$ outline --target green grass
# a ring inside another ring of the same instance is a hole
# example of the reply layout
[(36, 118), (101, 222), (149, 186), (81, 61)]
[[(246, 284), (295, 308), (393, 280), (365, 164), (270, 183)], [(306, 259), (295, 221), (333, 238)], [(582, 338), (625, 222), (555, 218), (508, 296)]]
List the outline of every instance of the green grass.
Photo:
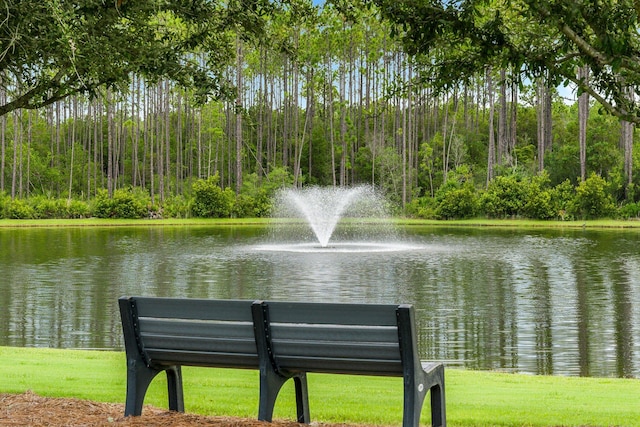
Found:
[(613, 220), (609, 219), (568, 221), (550, 220), (510, 219), (497, 219), (475, 218), (474, 219), (454, 220), (431, 220), (409, 219), (397, 219), (396, 223), (400, 225), (409, 226), (430, 226), (453, 227), (500, 227), (511, 228), (515, 227), (526, 228), (552, 228), (556, 229), (567, 228), (611, 229), (640, 229), (640, 221), (634, 220)]
[[(446, 369), (447, 418), (449, 426), (640, 426), (640, 381), (636, 379), (576, 378), (497, 373)], [(125, 398), (126, 367), (124, 353), (116, 352), (0, 347), (0, 392), (17, 393), (31, 390), (43, 396), (58, 397), (73, 397), (97, 401), (123, 403)], [(312, 421), (363, 424), (400, 425), (402, 408), (402, 382), (400, 378), (367, 377), (311, 374), (308, 378)], [(258, 371), (183, 367), (186, 412), (208, 415), (221, 415), (254, 418), (257, 413), (258, 389)], [(294, 419), (295, 415), (292, 386), (288, 385), (281, 393), (274, 416), (279, 419)], [(166, 382), (164, 376), (159, 376), (152, 385), (145, 402), (166, 409)], [(423, 424), (429, 424), (428, 399), (422, 417)]]
[(268, 224), (271, 220), (268, 218), (248, 218), (226, 219), (205, 218), (173, 219), (111, 219), (85, 218), (82, 219), (0, 219), (0, 228), (48, 227), (107, 227), (130, 226), (190, 226), (231, 225), (235, 226), (242, 225), (257, 225)]
[[(85, 219), (55, 219), (33, 220), (0, 219), (0, 228), (45, 227), (93, 227), (142, 226), (217, 226), (266, 225), (275, 221), (270, 218), (246, 218), (224, 219), (203, 218), (173, 219), (109, 219), (87, 218)], [(569, 221), (513, 219), (490, 219), (480, 218), (460, 220), (429, 220), (402, 218), (391, 218), (391, 222), (399, 226), (467, 227), (544, 228), (578, 228), (601, 229), (640, 229), (640, 221), (634, 220), (611, 220), (607, 219), (580, 221)], [(280, 221), (290, 221), (285, 219)]]

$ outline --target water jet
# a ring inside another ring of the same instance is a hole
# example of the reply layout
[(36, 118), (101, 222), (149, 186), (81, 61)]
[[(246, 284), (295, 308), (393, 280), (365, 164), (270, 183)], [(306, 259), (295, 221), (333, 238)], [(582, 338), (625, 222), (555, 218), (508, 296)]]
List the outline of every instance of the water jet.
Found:
[(388, 213), (388, 204), (384, 197), (369, 184), (352, 187), (325, 187), (313, 186), (302, 188), (289, 188), (280, 190), (274, 199), (272, 239), (278, 243), (258, 246), (259, 250), (273, 251), (354, 253), (359, 252), (384, 252), (411, 249), (415, 247), (398, 240), (397, 233)]

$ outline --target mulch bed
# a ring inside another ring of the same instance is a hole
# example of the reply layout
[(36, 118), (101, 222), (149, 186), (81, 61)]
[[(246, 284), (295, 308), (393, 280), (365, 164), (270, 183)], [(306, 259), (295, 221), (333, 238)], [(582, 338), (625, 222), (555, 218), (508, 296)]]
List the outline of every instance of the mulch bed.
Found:
[[(0, 394), (0, 426), (42, 427), (94, 427), (98, 426), (137, 427), (191, 427), (195, 426), (218, 427), (235, 427), (239, 426), (260, 427), (299, 427), (304, 425), (293, 422), (279, 421), (268, 423), (250, 419), (227, 417), (213, 417), (179, 413), (146, 406), (141, 417), (124, 417), (124, 404), (102, 403), (70, 398), (53, 398), (43, 397), (31, 392), (26, 392), (21, 394)], [(316, 426), (327, 427), (357, 427), (344, 424), (331, 424), (311, 423)]]

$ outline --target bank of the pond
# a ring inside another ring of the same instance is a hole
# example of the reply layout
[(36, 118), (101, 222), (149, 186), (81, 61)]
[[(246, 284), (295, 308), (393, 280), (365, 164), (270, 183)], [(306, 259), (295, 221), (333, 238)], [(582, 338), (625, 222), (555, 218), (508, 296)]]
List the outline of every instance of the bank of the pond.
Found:
[(182, 219), (178, 218), (160, 219), (111, 219), (89, 218), (84, 218), (80, 219), (0, 219), (0, 228), (59, 227), (110, 227), (161, 226), (209, 226), (213, 225), (220, 226), (266, 225), (272, 220), (263, 218), (238, 218), (230, 219), (208, 218), (188, 218)]
[[(446, 369), (447, 416), (450, 426), (638, 426), (640, 418), (640, 380), (634, 379), (582, 378), (526, 375)], [(0, 347), (0, 393), (22, 393), (29, 390), (40, 396), (74, 398), (99, 402), (124, 403), (126, 372), (124, 353), (117, 352)], [(334, 375), (309, 375), (311, 417), (317, 422), (369, 425), (399, 425), (401, 420), (402, 384), (400, 378), (361, 377)], [(257, 413), (258, 375), (256, 371), (200, 368), (184, 368), (185, 403), (188, 412), (205, 415), (251, 418)], [(293, 420), (295, 415), (293, 391), (290, 387), (282, 390), (275, 413), (276, 419)], [(166, 408), (166, 383), (163, 376), (159, 376), (152, 385), (146, 403)], [(428, 409), (423, 412), (424, 422), (428, 422)]]
[[(268, 218), (187, 218), (147, 219), (113, 219), (83, 218), (81, 219), (0, 219), (0, 228), (56, 227), (116, 227), (155, 226), (259, 226), (272, 224), (276, 220)], [(515, 219), (488, 219), (482, 218), (459, 220), (430, 220), (395, 217), (387, 221), (399, 226), (466, 227), (495, 227), (514, 228), (587, 229), (640, 229), (640, 220), (607, 220), (566, 221)], [(371, 223), (381, 222), (381, 219), (370, 219)], [(290, 221), (285, 219), (279, 221)]]

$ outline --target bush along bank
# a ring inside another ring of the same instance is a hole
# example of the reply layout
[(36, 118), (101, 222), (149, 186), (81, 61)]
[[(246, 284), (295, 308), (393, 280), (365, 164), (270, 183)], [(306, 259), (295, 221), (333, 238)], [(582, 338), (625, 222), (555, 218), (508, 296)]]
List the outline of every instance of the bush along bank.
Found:
[[(431, 196), (416, 197), (402, 209), (399, 205), (392, 211), (394, 215), (425, 219), (438, 219), (443, 220), (487, 217), (496, 219), (517, 218), (540, 220), (580, 220), (606, 218), (617, 219), (640, 219), (640, 202), (617, 203), (619, 199), (628, 200), (634, 199), (616, 197), (619, 186), (594, 173), (576, 186), (567, 180), (553, 187), (546, 173), (534, 176), (507, 175), (494, 178), (485, 189), (478, 189), (465, 166), (450, 173), (445, 183)], [(238, 195), (231, 189), (221, 187), (218, 175), (194, 181), (183, 194), (161, 198), (140, 187), (132, 187), (117, 189), (110, 194), (105, 190), (99, 190), (92, 199), (56, 198), (40, 195), (24, 198), (12, 198), (6, 193), (0, 191), (0, 218), (11, 219), (33, 219), (116, 218), (127, 219), (150, 218), (257, 218), (270, 216), (273, 195), (279, 188), (293, 185), (293, 178), (287, 174), (268, 184), (258, 185), (250, 178)]]

